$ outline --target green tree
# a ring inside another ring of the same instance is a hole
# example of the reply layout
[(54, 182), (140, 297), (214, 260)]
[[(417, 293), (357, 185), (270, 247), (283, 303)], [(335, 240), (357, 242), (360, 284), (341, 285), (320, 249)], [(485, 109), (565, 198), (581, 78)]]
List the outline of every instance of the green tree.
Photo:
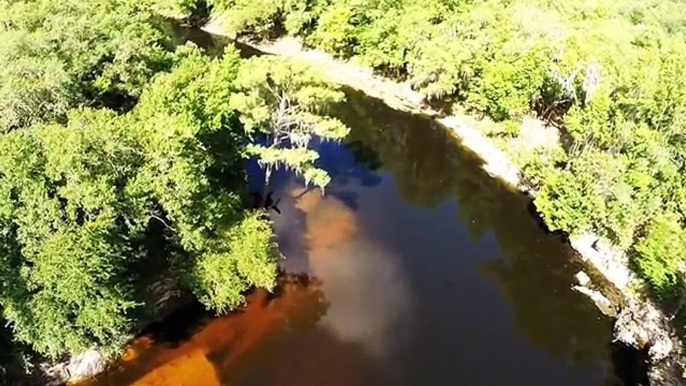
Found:
[(157, 72), (170, 66), (169, 50), (170, 44), (168, 37), (164, 36), (147, 1), (135, 2), (124, 0), (69, 0), (61, 1), (39, 0), (16, 1), (2, 0), (0, 4), (0, 61), (4, 64), (0, 72), (0, 132), (26, 126), (44, 120), (64, 120), (67, 110), (79, 104), (124, 109), (130, 108), (150, 78)]
[(686, 258), (686, 233), (678, 221), (679, 217), (672, 213), (666, 213), (655, 218), (652, 222), (646, 236), (636, 244), (635, 249), (639, 254), (639, 258), (635, 261), (641, 274), (648, 279), (659, 296), (669, 299), (681, 295), (683, 279), (681, 271)]
[(240, 59), (235, 49), (229, 48), (220, 60), (211, 61), (195, 48), (186, 46), (180, 54), (183, 58), (173, 72), (157, 78), (134, 111), (136, 126), (135, 132), (144, 148), (145, 161), (135, 185), (136, 190), (148, 191), (160, 208), (152, 214), (165, 224), (171, 232), (169, 240), (176, 248), (170, 259), (176, 276), (209, 308), (224, 312), (232, 309), (244, 301), (243, 292), (254, 285), (272, 289), (276, 275), (276, 254), (271, 228), (261, 212), (247, 212), (243, 210), (242, 194), (245, 178), (242, 160), (245, 154), (245, 133), (230, 99), (236, 87)]
[(247, 60), (240, 67), (236, 83), (239, 91), (231, 97), (231, 102), (240, 114), (240, 119), (249, 134), (265, 135), (266, 139), (264, 143), (257, 142), (248, 146), (248, 152), (257, 157), (259, 161), (266, 169), (266, 183), (268, 185), (272, 169), (279, 166), (283, 166), (303, 176), (306, 182), (311, 183), (323, 189), (330, 181), (328, 173), (314, 164), (320, 155), (309, 146), (314, 139), (329, 140), (342, 140), (350, 130), (341, 121), (326, 114), (328, 107), (343, 100), (344, 94), (331, 85), (321, 80), (320, 76), (305, 64), (297, 61), (284, 61), (278, 58), (261, 57)]
[(123, 187), (140, 162), (139, 149), (111, 112), (83, 110), (70, 113), (68, 126), (57, 125), (37, 126), (3, 135), (0, 139), (0, 184), (2, 193), (2, 232), (6, 246), (2, 252), (4, 283), (0, 296), (4, 315), (12, 325), (17, 339), (32, 344), (37, 351), (55, 357), (63, 353), (83, 350), (93, 344), (109, 347), (123, 343), (130, 324), (127, 314), (136, 305), (126, 267), (136, 256), (132, 250), (132, 242), (139, 234), (144, 224), (142, 214), (136, 211)]

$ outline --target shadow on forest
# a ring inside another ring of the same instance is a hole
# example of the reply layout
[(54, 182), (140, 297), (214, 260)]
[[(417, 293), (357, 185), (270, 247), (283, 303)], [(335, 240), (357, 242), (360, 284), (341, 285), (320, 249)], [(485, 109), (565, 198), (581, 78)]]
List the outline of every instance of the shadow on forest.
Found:
[(172, 19), (165, 19), (161, 22), (163, 28), (167, 30), (167, 35), (173, 37), (173, 44), (177, 46), (186, 44), (186, 42), (192, 42), (205, 51), (208, 56), (215, 58), (222, 56), (226, 47), (232, 45), (237, 49), (242, 58), (249, 58), (255, 56), (270, 55), (251, 46), (232, 39), (226, 36), (217, 35), (211, 34), (199, 28), (194, 28), (184, 24), (180, 21)]

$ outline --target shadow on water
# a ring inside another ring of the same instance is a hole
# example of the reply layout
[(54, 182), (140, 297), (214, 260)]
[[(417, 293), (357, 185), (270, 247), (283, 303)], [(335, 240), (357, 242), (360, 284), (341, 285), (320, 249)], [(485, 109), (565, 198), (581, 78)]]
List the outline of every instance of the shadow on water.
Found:
[(223, 55), (224, 49), (231, 44), (235, 47), (243, 58), (265, 55), (265, 53), (252, 47), (252, 46), (236, 41), (225, 36), (211, 34), (201, 29), (189, 27), (180, 21), (172, 19), (165, 19), (161, 23), (162, 28), (166, 30), (168, 36), (172, 36), (174, 45), (182, 45), (191, 42), (204, 50), (208, 56), (215, 58)]
[(175, 348), (180, 346), (200, 330), (202, 329), (203, 325), (201, 321), (208, 320), (212, 315), (199, 303), (193, 302), (171, 313), (164, 319), (153, 323), (147, 327), (141, 332), (141, 336), (145, 336), (159, 343), (171, 348)]
[(615, 373), (617, 377), (623, 381), (623, 385), (642, 385), (647, 386), (651, 384), (648, 377), (648, 365), (650, 357), (648, 348), (644, 349), (638, 350), (621, 342), (615, 342), (612, 348), (612, 360), (615, 367)]

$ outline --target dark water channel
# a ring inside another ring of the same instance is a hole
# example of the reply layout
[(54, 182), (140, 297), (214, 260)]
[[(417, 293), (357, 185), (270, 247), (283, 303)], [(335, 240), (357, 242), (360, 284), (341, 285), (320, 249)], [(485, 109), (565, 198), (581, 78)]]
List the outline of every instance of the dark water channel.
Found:
[(347, 101), (335, 113), (354, 130), (346, 143), (321, 143), (322, 163), (334, 177), (324, 196), (285, 172), (277, 173), (272, 184), (280, 213), (272, 212), (281, 250), (285, 258), (281, 264), (286, 273), (274, 295), (256, 290), (245, 308), (220, 318), (212, 318), (193, 306), (173, 314), (159, 331), (137, 339), (122, 360), (93, 384), (105, 385), (461, 385), (616, 385), (610, 360), (611, 322), (600, 314), (589, 300), (572, 290), (574, 274), (582, 268), (573, 262), (571, 249), (559, 239), (544, 232), (528, 212), (528, 199), (503, 187), (483, 172), (479, 161), (466, 152), (451, 135), (424, 118), (391, 110), (381, 103), (350, 90)]

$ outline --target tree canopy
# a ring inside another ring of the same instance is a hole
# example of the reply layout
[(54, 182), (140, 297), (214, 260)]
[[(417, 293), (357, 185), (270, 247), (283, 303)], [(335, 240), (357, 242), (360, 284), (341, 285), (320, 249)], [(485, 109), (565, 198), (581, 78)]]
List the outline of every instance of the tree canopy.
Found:
[(254, 286), (272, 288), (276, 274), (276, 247), (264, 210), (246, 210), (244, 159), (255, 156), (267, 170), (284, 165), (323, 189), (330, 178), (317, 163), (316, 141), (344, 139), (349, 128), (329, 114), (329, 106), (343, 101), (343, 94), (302, 63), (274, 58), (241, 59), (232, 47), (215, 60), (197, 47), (177, 44), (159, 13), (211, 12), (227, 31), (266, 37), (285, 32), (301, 37), (305, 43), (344, 58), (353, 58), (379, 72), (408, 82), (429, 99), (439, 99), (500, 124), (488, 134), (506, 145), (526, 139), (519, 128), (524, 117), (534, 116), (557, 128), (561, 139), (553, 148), (518, 157), (526, 181), (537, 191), (535, 205), (550, 229), (576, 234), (592, 231), (606, 237), (632, 256), (635, 266), (661, 298), (682, 297), (686, 249), (686, 4), (677, 0), (547, 0), (396, 0), (207, 0), (0, 0), (0, 309), (10, 331), (0, 331), (0, 339), (12, 338), (53, 359), (91, 347), (115, 353), (147, 311), (146, 284), (156, 277), (168, 277), (208, 307), (223, 313), (243, 303), (243, 292)]
[(119, 108), (129, 108), (141, 92), (145, 84), (156, 72), (169, 67), (169, 37), (165, 36), (147, 2), (136, 2), (121, 0), (92, 0), (87, 1), (67, 0), (58, 2), (47, 0), (25, 1), (1, 0), (0, 7), (0, 60), (3, 64), (0, 70), (0, 107), (3, 112), (0, 118), (0, 130), (5, 131), (27, 126), (43, 119), (64, 119), (68, 110), (81, 104)]
[(337, 119), (326, 115), (326, 108), (345, 99), (343, 93), (326, 83), (310, 68), (305, 63), (294, 61), (289, 63), (274, 57), (259, 57), (246, 60), (239, 70), (237, 81), (239, 92), (233, 95), (232, 102), (241, 114), (241, 121), (248, 132), (266, 135), (266, 142), (251, 144), (247, 149), (250, 154), (256, 156), (261, 164), (267, 168), (267, 184), (271, 168), (283, 166), (303, 176), (307, 184), (312, 183), (322, 189), (329, 183), (330, 178), (324, 169), (316, 167), (314, 163), (319, 156), (316, 150), (308, 147), (313, 140), (341, 140), (349, 133), (349, 128)]
[[(277, 251), (271, 226), (263, 209), (249, 209), (244, 160), (253, 155), (270, 165), (283, 162), (305, 144), (296, 135), (341, 139), (348, 128), (324, 114), (327, 104), (342, 100), (342, 95), (302, 64), (242, 59), (232, 46), (222, 56), (214, 59), (192, 44), (176, 46), (155, 11), (158, 2), (113, 0), (64, 1), (30, 0), (0, 0), (0, 159), (0, 309), (14, 341), (25, 351), (24, 343), (41, 356), (56, 358), (94, 348), (106, 354), (117, 354), (140, 321), (152, 312), (149, 283), (165, 278), (171, 279), (177, 288), (192, 293), (209, 309), (224, 313), (244, 303), (244, 293), (252, 287), (273, 288), (277, 272)], [(287, 131), (292, 136), (271, 149), (268, 157), (256, 150), (273, 127), (257, 118), (278, 110), (273, 98), (292, 97)], [(308, 148), (309, 159), (286, 164), (323, 187), (327, 182), (324, 171), (315, 167), (316, 152)], [(8, 355), (0, 363), (1, 376), (13, 372), (4, 363), (20, 363), (23, 355)], [(279, 90), (278, 96), (262, 92), (271, 86)], [(2, 329), (2, 339), (10, 339)]]

